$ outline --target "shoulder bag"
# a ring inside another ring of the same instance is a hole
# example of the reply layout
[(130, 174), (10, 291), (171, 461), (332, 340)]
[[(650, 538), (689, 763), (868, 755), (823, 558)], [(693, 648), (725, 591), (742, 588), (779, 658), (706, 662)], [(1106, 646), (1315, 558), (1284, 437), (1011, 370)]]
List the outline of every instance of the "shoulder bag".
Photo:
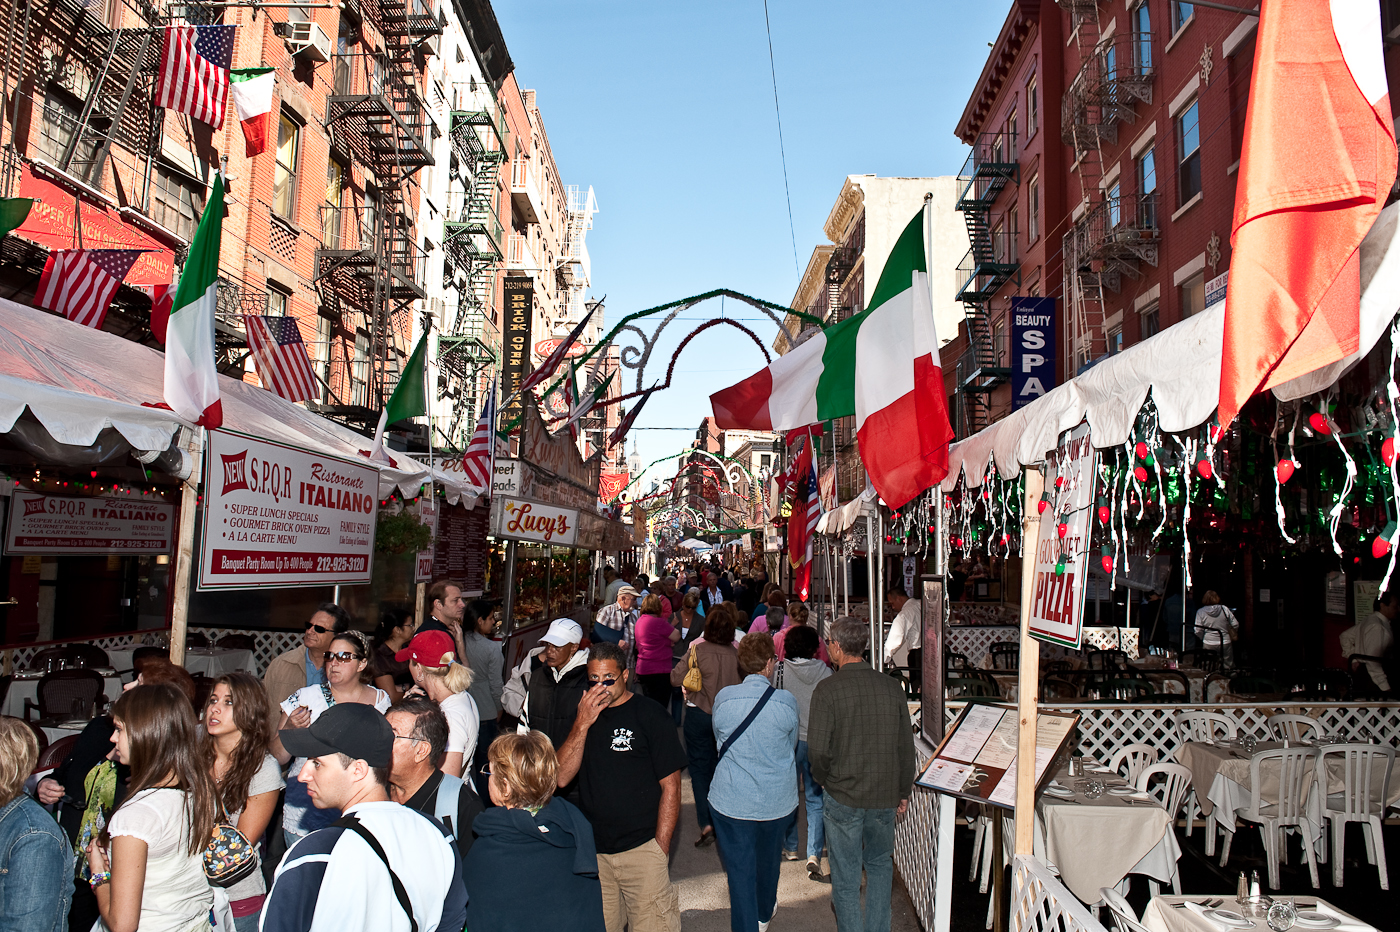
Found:
[(221, 801), (222, 818), (216, 823), (209, 843), (203, 853), (203, 868), (209, 883), (219, 887), (230, 887), (250, 876), (259, 868), (256, 847), (235, 827)]
[(336, 827), (341, 827), (353, 832), (363, 839), (382, 862), (388, 872), (396, 899), (408, 917), (412, 932), (418, 932), (419, 927), (412, 908), (405, 886), (390, 864), (386, 852), (376, 837), (351, 813), (331, 824)]
[(753, 722), (776, 690), (771, 684), (765, 690), (753, 708), (732, 734), (728, 737), (720, 748), (716, 760), (722, 759), (725, 753)]
[(696, 657), (696, 645), (693, 641), (688, 656), (688, 668), (682, 683), (683, 688), (689, 693), (700, 693), (703, 689), (703, 679), (701, 671), (697, 664)]

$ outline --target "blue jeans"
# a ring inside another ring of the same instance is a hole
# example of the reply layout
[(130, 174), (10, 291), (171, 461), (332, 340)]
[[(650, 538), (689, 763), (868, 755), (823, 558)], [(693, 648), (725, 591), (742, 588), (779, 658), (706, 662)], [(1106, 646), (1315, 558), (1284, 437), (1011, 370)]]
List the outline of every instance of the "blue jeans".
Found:
[(731, 932), (757, 932), (758, 922), (771, 920), (775, 909), (781, 862), (780, 842), (797, 815), (795, 808), (792, 813), (779, 819), (763, 821), (732, 819), (717, 811), (712, 812), (720, 857), (727, 876), (731, 909)]
[[(808, 743), (799, 739), (796, 746), (796, 759), (798, 775), (805, 793), (807, 829), (808, 837), (806, 850), (808, 858), (820, 857), (825, 844), (825, 835), (823, 817), (823, 791), (813, 778), (808, 757)], [(798, 851), (798, 835), (797, 820), (795, 818), (783, 845), (785, 851)]]
[(712, 728), (712, 716), (697, 707), (686, 707), (684, 721), (684, 733), (698, 825), (702, 830), (713, 825), (712, 814), (708, 799), (711, 784), (718, 761), (718, 752)]
[[(864, 809), (847, 807), (829, 795), (824, 799), (824, 818), (829, 854), (833, 906), (836, 914), (838, 932), (886, 932), (890, 929), (893, 868), (892, 856), (895, 824), (895, 809)], [(866, 898), (863, 922), (860, 891), (863, 867), (866, 880)]]

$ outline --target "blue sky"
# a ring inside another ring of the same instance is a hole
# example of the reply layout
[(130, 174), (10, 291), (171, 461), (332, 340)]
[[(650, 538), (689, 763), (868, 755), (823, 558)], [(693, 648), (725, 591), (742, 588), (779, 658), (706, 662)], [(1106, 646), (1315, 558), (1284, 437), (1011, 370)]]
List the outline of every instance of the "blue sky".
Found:
[[(967, 153), (952, 132), (1010, 6), (1006, 3), (834, 3), (823, 0), (768, 0), (798, 259), (790, 233), (762, 0), (705, 3), (540, 0), (494, 4), (522, 88), (534, 89), (564, 184), (593, 185), (600, 209), (589, 237), (593, 297), (606, 295), (607, 325), (635, 311), (723, 287), (786, 305), (814, 246), (825, 241), (822, 226), (847, 174), (914, 176), (955, 174)], [(765, 365), (758, 347), (730, 327), (715, 327), (691, 342), (678, 360), (671, 390), (654, 395), (636, 426), (682, 430), (634, 430), (626, 445), (637, 439), (644, 464), (688, 445), (701, 419), (710, 413), (708, 395)], [(646, 384), (663, 377), (673, 349), (695, 326), (721, 313), (719, 301), (697, 305), (668, 327), (647, 365)], [(722, 309), (771, 344), (775, 327), (749, 307), (726, 301)], [(625, 371), (629, 391), (636, 372)]]

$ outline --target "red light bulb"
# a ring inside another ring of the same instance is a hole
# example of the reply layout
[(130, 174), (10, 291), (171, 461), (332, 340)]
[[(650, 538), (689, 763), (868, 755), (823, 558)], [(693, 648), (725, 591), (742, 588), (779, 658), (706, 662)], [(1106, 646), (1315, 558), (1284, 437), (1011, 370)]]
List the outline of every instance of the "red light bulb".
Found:
[(1105, 555), (1101, 559), (1101, 564), (1106, 575), (1112, 575), (1114, 563), (1113, 557)]
[(1196, 469), (1199, 475), (1205, 479), (1211, 479), (1213, 475), (1213, 468), (1211, 460), (1207, 458), (1202, 458), (1196, 465)]
[(1049, 504), (1047, 500), (1041, 499), (1037, 504), (1038, 513), (1043, 514), (1047, 509)]
[(1103, 524), (1108, 524), (1111, 517), (1111, 509), (1106, 505), (1100, 505), (1097, 510), (1098, 520)]
[(1374, 558), (1379, 559), (1387, 555), (1391, 548), (1391, 543), (1382, 535), (1378, 534), (1372, 541), (1371, 551)]
[(1066, 522), (1062, 522), (1057, 526), (1058, 536), (1063, 539), (1067, 536), (1068, 526)]
[(1145, 442), (1139, 441), (1135, 446), (1134, 451), (1137, 458), (1141, 460), (1147, 458), (1149, 451), (1148, 445)]
[(1147, 470), (1142, 466), (1137, 466), (1134, 470), (1134, 476), (1138, 482), (1146, 482), (1149, 476)]
[(1309, 416), (1309, 424), (1313, 430), (1322, 435), (1330, 435), (1332, 432), (1331, 426), (1325, 415), (1320, 412), (1315, 412)]
[(1393, 465), (1396, 455), (1395, 438), (1389, 437), (1383, 441), (1381, 450), (1383, 462), (1388, 466)]
[(1294, 462), (1288, 459), (1279, 461), (1276, 467), (1276, 474), (1280, 484), (1286, 484), (1294, 474), (1296, 467)]

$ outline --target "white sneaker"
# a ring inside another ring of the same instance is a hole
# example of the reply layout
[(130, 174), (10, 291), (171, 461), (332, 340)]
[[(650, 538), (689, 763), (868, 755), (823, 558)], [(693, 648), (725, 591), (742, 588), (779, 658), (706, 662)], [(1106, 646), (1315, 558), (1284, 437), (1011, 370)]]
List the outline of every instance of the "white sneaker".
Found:
[(768, 929), (773, 917), (776, 913), (777, 906), (775, 903), (773, 913), (768, 920), (759, 922), (758, 926), (759, 932), (768, 932)]

